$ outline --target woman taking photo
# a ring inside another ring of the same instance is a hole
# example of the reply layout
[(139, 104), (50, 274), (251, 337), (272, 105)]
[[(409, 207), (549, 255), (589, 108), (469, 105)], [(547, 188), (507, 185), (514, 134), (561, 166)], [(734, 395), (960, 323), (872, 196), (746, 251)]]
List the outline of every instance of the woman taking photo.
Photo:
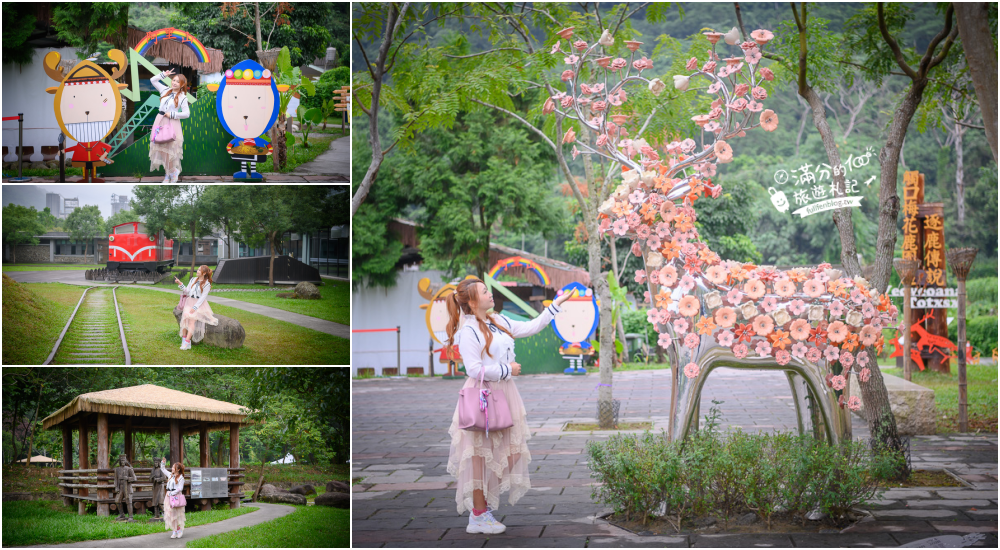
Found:
[(447, 329), (451, 345), (457, 343), (468, 376), (463, 388), (478, 388), (481, 373), (494, 391), (501, 390), (506, 398), (514, 425), (510, 428), (486, 432), (459, 429), (459, 408), (457, 406), (449, 432), (452, 438), (447, 471), (457, 479), (456, 503), (459, 514), (470, 511), (467, 533), (500, 534), (507, 528), (493, 517), (492, 511), (498, 509), (501, 492), (510, 491), (509, 502), (513, 506), (530, 488), (528, 468), (531, 458), (527, 445), (530, 434), (526, 422), (526, 410), (512, 378), (520, 374), (520, 365), (514, 361), (514, 339), (531, 336), (542, 331), (560, 310), (560, 306), (572, 293), (567, 292), (560, 296), (537, 317), (529, 322), (520, 322), (490, 312), (494, 305), (492, 294), (481, 280), (472, 278), (461, 281), (447, 303), (450, 317)]
[(160, 81), (174, 74), (172, 69), (152, 77), (151, 83), (161, 94), (159, 112), (153, 124), (154, 129), (160, 127), (170, 125), (174, 137), (172, 141), (156, 142), (151, 135), (149, 157), (151, 162), (150, 171), (154, 171), (162, 165), (167, 175), (162, 183), (177, 183), (182, 167), (181, 162), (183, 155), (183, 136), (180, 120), (188, 118), (190, 114), (187, 97), (188, 84), (185, 76), (178, 74), (171, 79), (169, 87)]
[(175, 508), (170, 505), (170, 496), (181, 495), (184, 485), (184, 466), (179, 462), (174, 463), (170, 472), (165, 469), (166, 462), (164, 458), (160, 465), (162, 472), (168, 476), (167, 486), (163, 502), (165, 530), (172, 530), (171, 538), (182, 538), (185, 521), (185, 507), (181, 506)]
[(180, 322), (180, 335), (183, 341), (180, 350), (190, 350), (192, 342), (200, 342), (203, 338), (205, 331), (205, 323), (216, 327), (219, 322), (215, 317), (207, 299), (212, 286), (212, 272), (207, 265), (203, 265), (198, 269), (196, 277), (192, 277), (186, 287), (175, 276), (175, 281), (185, 297), (182, 316)]

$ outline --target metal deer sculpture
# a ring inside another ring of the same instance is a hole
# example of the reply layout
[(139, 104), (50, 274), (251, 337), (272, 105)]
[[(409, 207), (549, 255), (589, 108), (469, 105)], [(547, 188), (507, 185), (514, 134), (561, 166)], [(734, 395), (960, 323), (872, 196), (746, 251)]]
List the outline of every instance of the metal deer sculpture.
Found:
[[(642, 42), (625, 41), (629, 58), (608, 56), (616, 39), (606, 30), (596, 44), (573, 39), (573, 27), (557, 33), (570, 43), (566, 52), (558, 40), (550, 54), (563, 57), (569, 67), (561, 73), (567, 89), (545, 100), (543, 115), (556, 112), (596, 135), (593, 146), (577, 141), (574, 128), (567, 131), (561, 143), (573, 144), (573, 154), (592, 154), (622, 166), (622, 183), (600, 207), (600, 232), (633, 239), (632, 253), (642, 258), (644, 269), (635, 271), (635, 281), (647, 284), (648, 320), (655, 328), (673, 366), (669, 437), (682, 440), (697, 423), (700, 392), (709, 373), (717, 367), (782, 370), (787, 376), (795, 400), (800, 432), (809, 432), (835, 443), (852, 437), (846, 409), (859, 410), (860, 398), (846, 394), (850, 374), (866, 384), (870, 375), (866, 346), (882, 347), (881, 329), (896, 319), (896, 311), (887, 296), (876, 294), (862, 277), (849, 279), (826, 263), (810, 269), (777, 270), (773, 267), (724, 261), (699, 238), (693, 201), (705, 196), (719, 198), (722, 186), (711, 184), (718, 164), (731, 162), (733, 153), (728, 141), (757, 128), (774, 132), (779, 118), (762, 104), (768, 97), (762, 81), (775, 78), (769, 68), (759, 67), (763, 48), (774, 36), (768, 30), (756, 30), (741, 44), (739, 31), (703, 33), (711, 45), (704, 62), (692, 57), (685, 66), (692, 74), (673, 76), (674, 88), (685, 93), (693, 79), (707, 79), (706, 93), (714, 96), (709, 112), (691, 118), (701, 128), (700, 139), (675, 140), (658, 149), (640, 137), (644, 128), (631, 138), (625, 85), (642, 83), (657, 97), (668, 86), (659, 79), (642, 76), (654, 63), (638, 53)], [(739, 54), (721, 59), (716, 50), (721, 40)], [(581, 74), (589, 74), (591, 83), (581, 82)]]

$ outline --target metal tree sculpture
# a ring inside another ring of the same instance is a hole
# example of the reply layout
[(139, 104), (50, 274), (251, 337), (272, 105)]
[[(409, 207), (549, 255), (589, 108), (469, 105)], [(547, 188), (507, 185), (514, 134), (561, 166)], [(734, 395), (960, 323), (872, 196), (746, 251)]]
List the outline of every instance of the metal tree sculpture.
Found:
[[(760, 66), (763, 48), (774, 36), (762, 28), (751, 33), (751, 40), (740, 43), (739, 31), (703, 33), (712, 45), (704, 64), (692, 57), (685, 66), (692, 74), (673, 76), (675, 89), (686, 92), (692, 78), (706, 78), (710, 83), (705, 92), (716, 96), (709, 112), (691, 118), (701, 129), (699, 143), (690, 138), (668, 143), (661, 151), (641, 138), (629, 139), (626, 114), (613, 112), (628, 100), (626, 85), (642, 83), (656, 96), (667, 87), (664, 82), (642, 76), (654, 63), (638, 53), (642, 42), (626, 41), (630, 59), (605, 55), (616, 39), (606, 30), (596, 44), (575, 40), (572, 26), (557, 33), (570, 43), (570, 52), (563, 52), (560, 39), (550, 53), (564, 56), (566, 90), (546, 99), (542, 113), (558, 112), (597, 135), (593, 146), (577, 141), (574, 129), (567, 130), (561, 142), (574, 145), (573, 154), (592, 154), (622, 165), (622, 183), (600, 208), (600, 231), (633, 240), (631, 252), (642, 259), (644, 269), (635, 271), (635, 281), (647, 283), (648, 321), (653, 324), (673, 366), (669, 437), (681, 440), (697, 422), (701, 388), (710, 370), (719, 367), (784, 370), (793, 392), (801, 432), (809, 431), (834, 443), (852, 437), (845, 408), (860, 410), (860, 397), (849, 395), (848, 379), (853, 372), (861, 383), (868, 382), (870, 357), (863, 347), (884, 345), (880, 330), (896, 320), (896, 309), (885, 295), (877, 295), (863, 278), (848, 279), (828, 264), (788, 271), (720, 259), (699, 237), (693, 203), (702, 196), (720, 197), (721, 186), (711, 184), (718, 165), (732, 161), (733, 151), (728, 141), (758, 127), (773, 132), (779, 122), (776, 114), (762, 106), (768, 95), (761, 82), (774, 79), (771, 70)], [(716, 50), (721, 39), (728, 45), (738, 47), (742, 54), (721, 59)], [(596, 83), (583, 83), (580, 76), (586, 69)]]

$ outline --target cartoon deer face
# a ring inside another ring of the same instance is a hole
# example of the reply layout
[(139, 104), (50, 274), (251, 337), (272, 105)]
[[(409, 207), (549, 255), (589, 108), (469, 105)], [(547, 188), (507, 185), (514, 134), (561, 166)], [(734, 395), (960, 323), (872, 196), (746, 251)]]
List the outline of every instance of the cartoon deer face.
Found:
[(44, 59), (44, 68), (49, 77), (60, 82), (58, 86), (47, 88), (47, 92), (55, 95), (54, 105), (57, 121), (64, 134), (71, 139), (81, 142), (101, 141), (111, 132), (121, 115), (122, 107), (120, 88), (126, 88), (127, 84), (118, 83), (114, 80), (123, 75), (128, 65), (123, 51), (111, 50), (108, 55), (118, 64), (118, 69), (110, 75), (95, 63), (88, 61), (80, 62), (70, 70), (67, 77), (58, 66), (61, 57), (58, 52), (49, 52)]

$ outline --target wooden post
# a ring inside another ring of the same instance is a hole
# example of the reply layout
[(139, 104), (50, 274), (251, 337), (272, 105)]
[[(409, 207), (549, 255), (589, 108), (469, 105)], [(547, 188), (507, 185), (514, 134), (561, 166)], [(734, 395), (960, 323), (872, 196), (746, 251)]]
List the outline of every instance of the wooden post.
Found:
[[(73, 470), (72, 441), (72, 428), (65, 423), (62, 428), (62, 437), (63, 453), (62, 470)], [(63, 501), (64, 505), (68, 506), (72, 505), (72, 498), (63, 497)], [(72, 488), (62, 487), (61, 494), (72, 494)]]
[(170, 419), (170, 440), (169, 444), (170, 452), (170, 463), (167, 470), (171, 469), (173, 464), (177, 462), (181, 462), (180, 439), (180, 432), (179, 421), (176, 419)]
[[(89, 440), (87, 428), (82, 418), (79, 422), (78, 434), (79, 440), (78, 445), (79, 461), (79, 469), (89, 469)], [(87, 500), (78, 500), (78, 515), (85, 515)], [(89, 496), (89, 490), (81, 488), (78, 491), (79, 496)]]
[(958, 304), (957, 313), (958, 321), (957, 332), (958, 348), (957, 352), (959, 400), (958, 404), (959, 414), (959, 432), (964, 433), (968, 432), (968, 407), (967, 384), (966, 349), (966, 282), (965, 277), (960, 277), (958, 281)]
[[(240, 468), (239, 445), (239, 423), (230, 423), (230, 449), (229, 468)], [(239, 508), (241, 501), (240, 496), (235, 497), (231, 497), (230, 504), (231, 509)], [(227, 492), (236, 492), (242, 494), (242, 485), (235, 485), (230, 488), (227, 484)], [(227, 475), (227, 482), (230, 478)]]
[[(97, 424), (97, 465), (98, 469), (110, 469), (109, 450), (109, 441), (108, 418), (107, 413), (98, 413)], [(98, 502), (97, 507), (97, 516), (109, 516), (109, 504)], [(97, 489), (98, 497), (103, 500), (109, 498), (109, 489)]]
[(126, 417), (124, 431), (124, 452), (130, 464), (134, 462), (134, 449), (132, 427), (132, 417)]
[[(203, 468), (210, 467), (210, 458), (209, 437), (208, 426), (207, 422), (201, 422), (199, 429), (199, 442), (200, 458), (199, 465)], [(212, 507), (212, 503), (210, 499), (201, 499), (201, 511), (209, 511)]]

